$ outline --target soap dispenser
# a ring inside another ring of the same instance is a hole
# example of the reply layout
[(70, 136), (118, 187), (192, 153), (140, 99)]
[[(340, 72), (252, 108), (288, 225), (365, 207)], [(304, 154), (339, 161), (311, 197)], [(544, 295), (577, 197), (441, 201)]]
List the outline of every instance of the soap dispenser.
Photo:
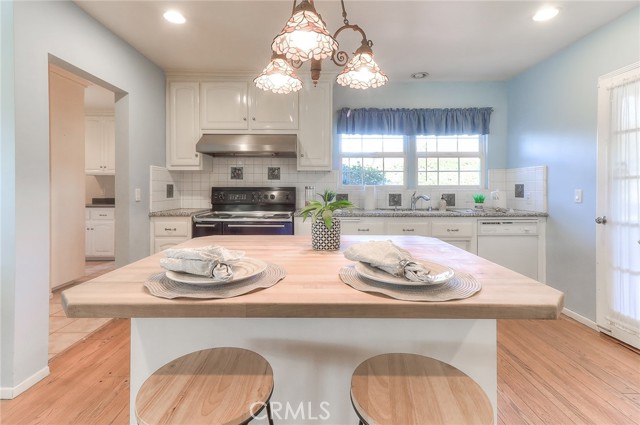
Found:
[(447, 203), (444, 197), (444, 195), (443, 193), (439, 202), (439, 211), (446, 211), (447, 207)]

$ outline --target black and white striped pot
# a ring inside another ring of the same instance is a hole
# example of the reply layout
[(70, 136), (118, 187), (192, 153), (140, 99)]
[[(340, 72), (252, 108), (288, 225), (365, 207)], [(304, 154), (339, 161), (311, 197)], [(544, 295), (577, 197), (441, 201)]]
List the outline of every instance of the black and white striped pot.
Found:
[(315, 250), (338, 250), (340, 247), (340, 220), (336, 219), (333, 219), (333, 224), (331, 229), (327, 229), (327, 228), (322, 220), (318, 220), (312, 224), (312, 248)]

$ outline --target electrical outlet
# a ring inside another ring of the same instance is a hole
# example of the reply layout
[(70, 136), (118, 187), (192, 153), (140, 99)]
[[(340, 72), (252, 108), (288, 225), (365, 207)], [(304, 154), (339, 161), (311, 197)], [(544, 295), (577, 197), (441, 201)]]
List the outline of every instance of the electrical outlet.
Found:
[(515, 184), (515, 198), (524, 198), (524, 184)]
[(455, 206), (455, 194), (451, 194), (445, 193), (446, 194), (442, 194), (447, 204), (447, 206), (451, 207)]
[(173, 198), (174, 196), (174, 185), (172, 184), (167, 184), (166, 187), (166, 198), (169, 199)]
[(348, 194), (336, 194), (336, 201), (348, 201), (349, 197), (348, 198)]

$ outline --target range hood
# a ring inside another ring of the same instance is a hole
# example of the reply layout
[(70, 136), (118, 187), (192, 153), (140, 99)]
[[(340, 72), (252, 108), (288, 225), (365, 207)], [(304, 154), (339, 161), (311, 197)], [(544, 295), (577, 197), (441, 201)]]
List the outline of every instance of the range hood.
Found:
[(261, 134), (257, 135), (249, 134), (204, 134), (196, 145), (196, 151), (205, 154), (213, 156), (276, 157), (296, 157), (297, 135), (293, 134)]

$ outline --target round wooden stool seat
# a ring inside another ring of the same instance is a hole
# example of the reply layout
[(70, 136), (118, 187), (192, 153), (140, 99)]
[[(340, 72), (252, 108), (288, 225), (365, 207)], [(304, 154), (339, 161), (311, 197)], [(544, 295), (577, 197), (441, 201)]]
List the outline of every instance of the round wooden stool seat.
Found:
[(453, 366), (435, 359), (419, 355), (391, 353), (373, 357), (360, 364), (353, 373), (351, 383), (351, 397), (354, 408), (363, 423), (370, 425), (488, 424), (493, 424), (493, 411), (491, 403), (484, 391), (474, 380)]
[(256, 353), (245, 349), (224, 347), (202, 350), (182, 356), (166, 364), (153, 373), (143, 384), (136, 397), (135, 411), (138, 424), (149, 425), (173, 424), (178, 425), (223, 424), (236, 425), (248, 423), (266, 406), (270, 414), (268, 403), (274, 387), (272, 367), (264, 358)]

